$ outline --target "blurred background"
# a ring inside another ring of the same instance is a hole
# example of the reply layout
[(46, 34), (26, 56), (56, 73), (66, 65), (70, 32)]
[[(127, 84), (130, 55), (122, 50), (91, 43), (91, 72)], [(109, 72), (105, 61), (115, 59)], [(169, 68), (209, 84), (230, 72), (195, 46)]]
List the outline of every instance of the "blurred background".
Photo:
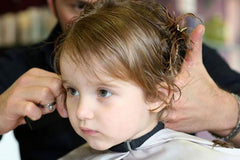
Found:
[(229, 64), (234, 70), (240, 71), (240, 32), (239, 28), (240, 22), (239, 15), (240, 17), (240, 0), (182, 0), (158, 0), (164, 2), (167, 7), (168, 5), (171, 10), (171, 8), (177, 13), (175, 14), (193, 13), (202, 19), (204, 24), (206, 28), (204, 38), (204, 42), (213, 48), (217, 49), (219, 53)]
[[(211, 47), (217, 49), (219, 53), (229, 64), (233, 69), (240, 72), (240, 28), (239, 30), (240, 22), (239, 18), (240, 14), (240, 0), (158, 0), (166, 5), (169, 9), (174, 11), (177, 14), (182, 14), (190, 12), (193, 13), (202, 19), (206, 28), (204, 39), (204, 43), (208, 44)], [(56, 23), (56, 19), (51, 13), (46, 4), (46, 0), (8, 0), (6, 1), (2, 1), (0, 7), (0, 53), (7, 49), (20, 46), (24, 46), (38, 42), (45, 39)], [(0, 160), (19, 160), (18, 144), (13, 136), (13, 132), (6, 133), (0, 142)], [(198, 135), (208, 138), (207, 135), (201, 133)]]
[(0, 46), (1, 50), (10, 48), (18, 46), (24, 46), (38, 42), (46, 38), (51, 30), (55, 26), (56, 20), (49, 9), (46, 3), (46, 0), (8, 0), (2, 2), (0, 6)]

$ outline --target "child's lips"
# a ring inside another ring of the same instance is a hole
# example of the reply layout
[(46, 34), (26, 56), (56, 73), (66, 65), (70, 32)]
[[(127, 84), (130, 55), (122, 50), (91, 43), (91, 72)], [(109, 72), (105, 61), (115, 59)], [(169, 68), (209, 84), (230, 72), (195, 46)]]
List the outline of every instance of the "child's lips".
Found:
[(83, 134), (87, 135), (91, 135), (92, 136), (98, 134), (96, 133), (100, 133), (98, 131), (94, 130), (84, 127), (80, 127), (81, 130)]

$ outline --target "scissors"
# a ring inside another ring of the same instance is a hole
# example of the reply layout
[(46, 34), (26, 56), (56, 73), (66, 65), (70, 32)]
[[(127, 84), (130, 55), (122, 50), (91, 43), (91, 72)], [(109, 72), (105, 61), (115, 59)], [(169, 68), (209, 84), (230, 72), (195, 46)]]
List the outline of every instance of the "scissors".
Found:
[[(50, 103), (45, 105), (38, 104), (36, 105), (40, 108), (48, 108), (50, 112), (51, 111), (53, 110), (56, 103), (56, 101), (52, 102), (54, 103)], [(27, 124), (31, 131), (32, 129), (33, 131), (33, 123), (35, 123), (35, 121), (32, 121), (29, 117), (25, 116), (24, 118)]]

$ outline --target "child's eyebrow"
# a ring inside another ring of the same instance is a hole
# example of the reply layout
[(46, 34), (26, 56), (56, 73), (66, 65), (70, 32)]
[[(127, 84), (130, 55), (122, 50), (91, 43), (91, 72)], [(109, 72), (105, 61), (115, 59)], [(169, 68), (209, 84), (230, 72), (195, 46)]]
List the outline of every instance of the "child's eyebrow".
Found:
[(114, 88), (118, 88), (120, 87), (116, 84), (102, 83), (98, 83), (95, 85), (108, 87)]
[(88, 83), (88, 85), (100, 86), (101, 88), (101, 86), (104, 87), (116, 88), (120, 88), (120, 84), (116, 82), (117, 81), (113, 79), (109, 80), (105, 80), (100, 79), (93, 81), (94, 80), (90, 80)]
[[(117, 87), (117, 83), (112, 83), (115, 81), (113, 80), (99, 80), (101, 79), (97, 80), (90, 80), (89, 78), (88, 85), (103, 86), (113, 87)], [(62, 84), (70, 83), (70, 81), (68, 80), (62, 79)]]
[(62, 78), (62, 84), (69, 83), (69, 81), (67, 80), (63, 80)]

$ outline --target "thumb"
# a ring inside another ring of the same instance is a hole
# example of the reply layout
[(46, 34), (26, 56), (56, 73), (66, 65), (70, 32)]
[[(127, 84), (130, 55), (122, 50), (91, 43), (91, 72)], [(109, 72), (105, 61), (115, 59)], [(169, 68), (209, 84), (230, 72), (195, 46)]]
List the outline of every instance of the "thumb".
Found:
[(194, 29), (190, 35), (190, 40), (192, 41), (192, 45), (190, 50), (188, 50), (186, 54), (185, 59), (186, 62), (183, 63), (188, 63), (183, 65), (189, 65), (194, 64), (200, 62), (202, 62), (202, 39), (205, 29), (205, 27), (204, 26), (200, 24), (201, 25), (199, 25)]
[(188, 50), (185, 56), (180, 72), (175, 79), (175, 83), (180, 87), (183, 87), (188, 82), (191, 77), (189, 74), (190, 74), (190, 70), (192, 70), (192, 66), (195, 65), (202, 63), (202, 37), (204, 33), (205, 27), (201, 24), (194, 28), (191, 34), (190, 35), (190, 39), (192, 42), (192, 44), (191, 49)]

